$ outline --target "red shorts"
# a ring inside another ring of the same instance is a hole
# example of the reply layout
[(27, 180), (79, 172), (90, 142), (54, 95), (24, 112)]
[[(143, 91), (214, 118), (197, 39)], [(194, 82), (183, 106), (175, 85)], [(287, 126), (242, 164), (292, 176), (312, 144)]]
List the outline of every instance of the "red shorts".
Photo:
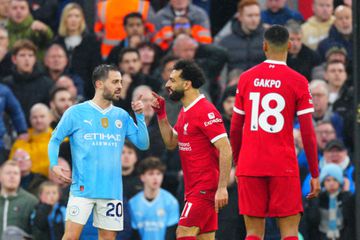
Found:
[(284, 177), (280, 176), (266, 177), (261, 177), (239, 176), (238, 179), (239, 212), (244, 215), (256, 217), (282, 217), (294, 215), (304, 212), (303, 211), (300, 182), (299, 177)]
[(218, 215), (215, 211), (215, 202), (207, 199), (193, 197), (188, 199), (187, 199), (179, 220), (178, 225), (188, 227), (199, 227), (200, 231), (199, 234), (216, 231), (218, 227)]

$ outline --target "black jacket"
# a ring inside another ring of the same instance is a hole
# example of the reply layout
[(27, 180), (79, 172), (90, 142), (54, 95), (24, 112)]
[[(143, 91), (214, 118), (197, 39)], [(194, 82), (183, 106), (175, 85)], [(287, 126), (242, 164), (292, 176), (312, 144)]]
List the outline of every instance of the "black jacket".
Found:
[(97, 66), (102, 63), (100, 52), (100, 44), (96, 39), (95, 35), (89, 33), (85, 33), (81, 42), (78, 46), (73, 49), (67, 49), (65, 43), (65, 38), (57, 36), (54, 42), (59, 44), (63, 46), (66, 50), (69, 58), (69, 68), (70, 72), (76, 73), (81, 77), (84, 82), (84, 95), (85, 99), (89, 99), (93, 97), (95, 91), (93, 86), (91, 78), (93, 70)]
[(22, 74), (18, 72), (14, 69), (12, 69), (12, 74), (2, 79), (2, 82), (11, 88), (11, 89), (19, 101), (22, 107), (24, 113), (27, 120), (29, 119), (29, 113), (32, 106), (36, 103), (40, 103), (49, 104), (49, 94), (54, 84), (52, 80), (44, 75), (36, 66), (31, 74)]

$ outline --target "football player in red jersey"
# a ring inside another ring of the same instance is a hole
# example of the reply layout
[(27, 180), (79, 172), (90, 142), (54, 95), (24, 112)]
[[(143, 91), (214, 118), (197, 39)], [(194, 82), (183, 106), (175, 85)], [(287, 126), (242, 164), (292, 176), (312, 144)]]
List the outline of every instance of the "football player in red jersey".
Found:
[(259, 240), (264, 237), (265, 223), (265, 217), (277, 217), (282, 240), (293, 240), (298, 239), (298, 227), (303, 210), (301, 195), (299, 172), (294, 146), (293, 131), (294, 116), (297, 115), (300, 123), (302, 139), (312, 177), (311, 184), (311, 192), (307, 198), (313, 198), (317, 196), (320, 190), (316, 140), (312, 120), (313, 104), (307, 81), (305, 77), (286, 66), (287, 51), (290, 46), (288, 31), (283, 27), (275, 24), (265, 32), (264, 49), (267, 60), (245, 72), (240, 76), (230, 130), (231, 142), (235, 163), (237, 167), (236, 174), (238, 181), (239, 203), (240, 214), (244, 214), (247, 233), (247, 240)]
[(197, 239), (206, 240), (210, 240), (215, 239), (215, 232), (217, 229), (217, 212), (228, 203), (228, 196), (227, 187), (231, 166), (232, 153), (227, 134), (220, 114), (214, 106), (198, 91), (205, 80), (203, 72), (193, 61), (185, 60), (181, 60), (176, 63), (168, 81), (167, 80), (166, 87), (169, 92), (170, 99), (182, 102), (183, 106), (179, 114), (177, 122), (173, 128), (169, 123), (166, 116), (165, 105), (164, 99), (154, 93), (154, 97), (152, 105), (157, 113), (159, 126), (163, 139), (168, 149), (173, 149), (178, 146), (184, 178), (185, 194), (185, 205), (178, 224), (177, 235), (177, 240), (193, 240)]

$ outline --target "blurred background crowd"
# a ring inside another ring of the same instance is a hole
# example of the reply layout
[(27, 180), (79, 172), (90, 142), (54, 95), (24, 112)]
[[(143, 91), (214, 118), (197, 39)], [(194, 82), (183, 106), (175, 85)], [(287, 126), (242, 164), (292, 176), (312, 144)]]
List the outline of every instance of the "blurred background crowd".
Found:
[[(265, 60), (262, 45), (264, 30), (272, 24), (287, 26), (292, 44), (288, 55), (287, 64), (308, 79), (315, 109), (313, 118), (317, 139), (322, 190), (319, 198), (309, 201), (304, 198), (309, 191), (310, 177), (302, 144), (298, 123), (294, 122), (294, 138), (300, 169), (304, 202), (304, 210), (300, 231), (303, 239), (355, 239), (355, 172), (352, 154), (354, 150), (352, 56), (353, 49), (351, 0), (190, 0), (106, 0), (0, 0), (0, 162), (2, 166), (0, 174), (1, 189), (0, 202), (0, 234), (2, 239), (24, 239), (33, 235), (33, 239), (61, 239), (64, 228), (64, 219), (69, 189), (68, 185), (55, 178), (49, 170), (47, 147), (51, 134), (66, 109), (75, 104), (93, 98), (94, 90), (90, 79), (94, 67), (102, 63), (114, 64), (121, 70), (123, 81), (121, 99), (115, 105), (131, 111), (130, 102), (141, 94), (145, 107), (144, 111), (151, 141), (150, 150), (138, 152), (130, 143), (126, 143), (122, 155), (122, 165), (125, 199), (129, 200), (143, 189), (144, 182), (138, 170), (138, 164), (149, 157), (158, 158), (167, 169), (162, 172), (161, 187), (172, 194), (180, 205), (169, 211), (179, 211), (183, 205), (183, 191), (182, 174), (178, 152), (166, 150), (161, 138), (155, 114), (150, 105), (153, 91), (166, 98), (168, 120), (174, 125), (181, 105), (170, 101), (164, 86), (177, 59), (192, 59), (205, 71), (207, 83), (200, 89), (221, 112), (228, 132), (234, 103), (237, 82), (242, 72)], [(233, 168), (229, 185), (230, 204), (219, 213), (219, 228), (216, 239), (243, 239), (246, 235), (242, 217), (238, 215), (237, 192)], [(132, 235), (137, 226), (131, 218), (131, 209), (125, 201), (125, 230), (119, 234), (118, 239), (133, 239)], [(61, 146), (59, 163), (71, 169), (71, 152), (67, 138)], [(266, 239), (279, 239), (275, 221), (269, 218), (266, 223), (267, 231)], [(84, 229), (83, 239), (97, 239), (96, 231), (91, 227), (91, 219)]]

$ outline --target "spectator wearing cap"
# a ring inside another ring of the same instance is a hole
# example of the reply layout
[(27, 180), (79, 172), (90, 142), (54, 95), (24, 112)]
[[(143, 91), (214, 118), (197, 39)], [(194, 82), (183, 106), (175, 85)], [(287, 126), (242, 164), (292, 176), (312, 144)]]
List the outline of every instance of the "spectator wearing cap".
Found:
[[(343, 191), (350, 191), (351, 193), (355, 193), (355, 184), (353, 176), (355, 170), (354, 166), (351, 162), (348, 152), (344, 144), (341, 140), (336, 139), (330, 141), (325, 147), (322, 160), (321, 158), (319, 162), (320, 173), (323, 168), (329, 164), (335, 164), (341, 168), (344, 178)], [(304, 197), (310, 192), (310, 174), (304, 181), (302, 187), (302, 191)]]
[(35, 43), (39, 50), (37, 53), (38, 58), (42, 59), (46, 46), (49, 44), (53, 37), (53, 33), (48, 25), (42, 22), (34, 19), (30, 12), (30, 8), (29, 4), (27, 0), (11, 0), (9, 10), (9, 20), (6, 26), (9, 32), (9, 36), (10, 40), (9, 45), (11, 49), (16, 41), (20, 39), (26, 39), (30, 40)]
[(325, 60), (325, 55), (326, 51), (335, 45), (339, 46), (339, 45), (345, 48), (348, 54), (348, 59), (351, 63), (352, 59), (353, 40), (352, 34), (353, 30), (352, 21), (352, 9), (347, 6), (341, 5), (336, 8), (334, 13), (335, 19), (333, 26), (330, 28), (328, 37), (320, 42), (317, 50), (322, 60)]
[[(0, 202), (0, 235), (9, 234), (7, 228), (11, 226), (15, 226), (23, 231), (29, 235), (31, 231), (30, 222), (30, 216), (34, 208), (38, 201), (35, 196), (27, 192), (20, 187), (21, 172), (17, 162), (10, 160), (4, 163), (1, 167), (0, 176), (1, 185)], [(11, 238), (1, 238), (4, 239), (13, 239)]]
[(14, 93), (17, 99), (18, 99), (25, 114), (26, 119), (29, 119), (30, 109), (36, 103), (40, 103), (49, 104), (49, 89), (51, 89), (53, 85), (53, 81), (44, 75), (44, 74), (36, 64), (36, 58), (37, 48), (34, 43), (28, 40), (19, 40), (13, 45), (12, 56), (12, 60), (15, 66), (12, 70), (12, 74), (7, 76), (2, 79), (2, 82), (8, 86)]
[(323, 188), (319, 195), (319, 197), (306, 202), (305, 207), (304, 218), (307, 225), (306, 233), (309, 239), (324, 239), (355, 240), (355, 203), (354, 198), (350, 192), (341, 190), (345, 184), (342, 169), (338, 165), (331, 163), (322, 168), (320, 175), (320, 183)]
[(348, 71), (346, 72), (349, 72), (349, 67), (351, 68), (352, 67), (347, 65), (347, 53), (345, 48), (341, 46), (334, 46), (330, 48), (326, 51), (325, 57), (326, 61), (319, 65), (314, 67), (311, 74), (311, 79), (324, 79), (326, 63), (328, 62), (332, 62), (339, 61), (343, 63), (347, 66)]
[(206, 12), (201, 8), (192, 4), (190, 0), (170, 0), (168, 4), (158, 12), (155, 16), (155, 27), (157, 32), (154, 38), (155, 43), (160, 44), (159, 46), (166, 50), (169, 46), (169, 44), (165, 44), (169, 39), (174, 38), (174, 25), (176, 17), (186, 17), (191, 24), (191, 35), (196, 42), (204, 44), (208, 44), (212, 42), (212, 39), (210, 29), (210, 23), (209, 18)]
[(289, 21), (285, 26), (289, 32), (289, 38), (291, 42), (291, 45), (288, 52), (287, 65), (306, 77), (309, 82), (311, 80), (310, 76), (313, 68), (321, 63), (319, 55), (314, 51), (303, 44), (301, 40), (303, 35), (303, 33), (301, 29), (300, 24), (293, 20), (289, 20)]
[(333, 0), (314, 0), (312, 7), (314, 14), (301, 26), (303, 34), (302, 38), (302, 42), (308, 47), (315, 51), (320, 41), (328, 37), (330, 27), (331, 27), (335, 19), (333, 15)]
[(267, 25), (273, 25), (275, 24), (284, 25), (286, 24), (288, 20), (292, 19), (299, 22), (303, 22), (303, 16), (298, 12), (287, 7), (286, 4), (287, 0), (266, 0), (265, 5), (266, 5), (266, 9), (264, 9), (261, 13), (261, 18), (263, 23)]

